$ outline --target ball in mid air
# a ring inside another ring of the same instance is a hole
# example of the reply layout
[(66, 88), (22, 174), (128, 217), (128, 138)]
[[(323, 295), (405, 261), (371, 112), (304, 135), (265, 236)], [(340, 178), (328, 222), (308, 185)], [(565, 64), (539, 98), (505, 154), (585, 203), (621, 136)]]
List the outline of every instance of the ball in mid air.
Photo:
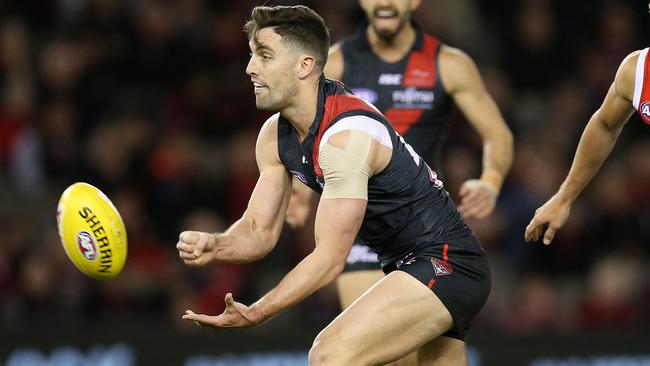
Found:
[(98, 189), (90, 184), (78, 182), (73, 184), (64, 191), (59, 201), (57, 211), (57, 221), (59, 236), (68, 257), (79, 270), (91, 278), (99, 280), (108, 280), (119, 274), (125, 263), (127, 255), (127, 237), (124, 225), (119, 213), (107, 196)]

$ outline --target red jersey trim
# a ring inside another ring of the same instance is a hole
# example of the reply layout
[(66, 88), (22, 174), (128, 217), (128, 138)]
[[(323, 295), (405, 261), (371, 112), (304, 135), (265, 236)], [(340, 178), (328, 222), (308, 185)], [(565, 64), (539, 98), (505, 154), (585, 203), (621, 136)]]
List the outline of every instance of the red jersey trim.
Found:
[(324, 133), (328, 128), (336, 117), (342, 113), (355, 110), (362, 110), (377, 114), (381, 114), (376, 108), (367, 102), (360, 98), (349, 94), (334, 94), (326, 97), (323, 117), (320, 122), (318, 132), (314, 144), (313, 156), (312, 157), (314, 164), (314, 170), (317, 176), (322, 177), (323, 175), (318, 159), (318, 154), (321, 140)]

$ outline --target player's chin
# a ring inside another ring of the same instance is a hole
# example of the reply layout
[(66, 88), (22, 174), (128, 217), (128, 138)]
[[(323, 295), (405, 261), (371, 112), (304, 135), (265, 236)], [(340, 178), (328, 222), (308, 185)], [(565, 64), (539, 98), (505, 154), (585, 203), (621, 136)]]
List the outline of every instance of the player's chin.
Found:
[(397, 26), (393, 27), (376, 27), (378, 26), (374, 27), (375, 31), (379, 38), (386, 40), (390, 40), (394, 38), (397, 33)]
[(256, 105), (257, 109), (267, 111), (271, 109), (271, 106), (263, 100), (257, 99), (256, 100)]

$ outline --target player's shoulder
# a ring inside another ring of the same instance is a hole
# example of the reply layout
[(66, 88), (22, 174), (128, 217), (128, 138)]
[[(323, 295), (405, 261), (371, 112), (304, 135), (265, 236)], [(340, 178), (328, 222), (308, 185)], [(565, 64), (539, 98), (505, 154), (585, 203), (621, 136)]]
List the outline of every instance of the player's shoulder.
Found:
[(275, 113), (266, 120), (262, 126), (259, 133), (258, 138), (258, 142), (263, 141), (269, 140), (273, 140), (277, 139), (278, 126), (279, 122), (280, 113)]
[(256, 157), (260, 166), (280, 163), (278, 148), (278, 127), (280, 114), (276, 113), (267, 119), (262, 126), (258, 135), (256, 146)]
[(465, 90), (468, 88), (473, 88), (480, 81), (480, 77), (476, 63), (467, 53), (460, 49), (446, 45), (442, 45), (440, 49), (438, 62), (441, 80), (446, 91), (450, 94), (460, 90)]
[(342, 41), (339, 41), (331, 46), (328, 52), (328, 60), (332, 58), (333, 57), (343, 57), (343, 48)]
[(331, 47), (328, 54), (328, 60), (325, 66), (324, 70), (324, 74), (329, 78), (337, 80), (340, 80), (342, 77), (344, 66), (344, 56), (341, 43), (339, 42)]
[(469, 65), (474, 65), (473, 59), (466, 52), (459, 48), (458, 48), (444, 44), (440, 46), (439, 56), (442, 62), (447, 62), (453, 65), (457, 65), (461, 67)]
[(635, 50), (626, 56), (622, 61), (619, 67), (619, 72), (623, 72), (628, 76), (632, 75), (633, 77), (636, 72), (637, 63), (639, 58), (644, 50)]
[(631, 99), (634, 90), (637, 74), (637, 66), (639, 59), (644, 51), (645, 50), (636, 50), (627, 55), (620, 64), (615, 77), (615, 84), (618, 93), (626, 98)]

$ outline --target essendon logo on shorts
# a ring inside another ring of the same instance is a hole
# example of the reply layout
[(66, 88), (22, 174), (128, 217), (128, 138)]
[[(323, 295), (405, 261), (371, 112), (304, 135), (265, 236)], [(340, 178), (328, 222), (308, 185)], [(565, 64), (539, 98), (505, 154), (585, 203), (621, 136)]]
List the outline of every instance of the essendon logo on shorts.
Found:
[(85, 231), (80, 231), (77, 235), (77, 242), (79, 249), (82, 254), (87, 260), (92, 261), (97, 257), (97, 246), (93, 237), (89, 232)]
[(449, 263), (440, 259), (433, 257), (432, 256), (431, 262), (434, 268), (434, 269), (436, 276), (441, 276), (448, 275), (452, 273), (453, 273), (453, 269)]
[(642, 103), (639, 109), (639, 113), (643, 120), (646, 124), (650, 124), (650, 102), (646, 102)]

